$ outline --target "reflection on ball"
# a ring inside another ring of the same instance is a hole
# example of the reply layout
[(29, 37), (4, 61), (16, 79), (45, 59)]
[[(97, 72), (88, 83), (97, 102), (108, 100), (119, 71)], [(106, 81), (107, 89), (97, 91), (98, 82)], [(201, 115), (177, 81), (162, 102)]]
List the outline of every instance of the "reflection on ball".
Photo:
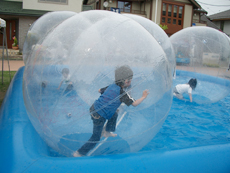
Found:
[(59, 24), (63, 21), (72, 16), (76, 14), (74, 12), (64, 11), (58, 11), (56, 12), (51, 12), (44, 15), (37, 20), (30, 28), (28, 32), (24, 43), (23, 50), (23, 58), (25, 65), (27, 62), (29, 56), (30, 58), (30, 53), (32, 49), (37, 50), (42, 47), (40, 47), (40, 42), (45, 38), (47, 34)]
[(169, 38), (163, 29), (158, 25), (152, 21), (148, 19), (137, 15), (127, 14), (123, 14), (123, 15), (132, 19), (137, 22), (147, 30), (156, 40), (161, 46), (166, 54), (168, 60), (170, 64), (171, 71), (173, 76), (175, 75), (176, 64), (174, 50), (172, 46), (171, 42)]

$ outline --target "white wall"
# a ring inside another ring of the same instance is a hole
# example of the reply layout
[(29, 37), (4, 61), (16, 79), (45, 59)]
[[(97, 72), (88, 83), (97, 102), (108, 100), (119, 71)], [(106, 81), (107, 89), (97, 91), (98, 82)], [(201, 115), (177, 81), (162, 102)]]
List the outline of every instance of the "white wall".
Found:
[(161, 14), (162, 4), (162, 0), (158, 0), (157, 5), (157, 17), (155, 22), (155, 16), (156, 2), (155, 3), (153, 8), (155, 9), (153, 10), (154, 12), (154, 18), (152, 19), (155, 23), (159, 25), (161, 21)]
[(23, 9), (41, 10), (50, 11), (70, 11), (77, 12), (77, 13), (82, 11), (82, 0), (68, 0), (68, 4), (66, 5), (57, 4), (53, 3), (41, 3), (37, 1), (39, 0), (23, 0)]
[[(145, 6), (146, 16), (149, 20), (150, 18), (150, 8), (151, 2), (147, 1), (146, 3), (145, 1)], [(144, 12), (144, 9), (143, 10)]]
[(225, 21), (224, 24), (224, 28), (223, 32), (224, 32), (228, 35), (230, 36), (230, 21)]
[[(224, 28), (223, 32), (224, 32), (228, 35), (230, 35), (230, 21), (224, 21)], [(212, 22), (220, 28), (221, 26), (221, 21), (214, 21)]]
[(191, 22), (192, 18), (193, 9), (191, 5), (185, 5), (184, 8), (185, 8), (184, 11), (184, 15), (183, 28), (186, 28), (191, 26)]

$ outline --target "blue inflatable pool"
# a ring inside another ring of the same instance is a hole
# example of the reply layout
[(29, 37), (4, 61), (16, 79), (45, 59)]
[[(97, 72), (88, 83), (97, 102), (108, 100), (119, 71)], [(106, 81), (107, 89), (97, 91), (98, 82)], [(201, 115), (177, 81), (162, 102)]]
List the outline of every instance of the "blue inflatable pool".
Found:
[(163, 172), (174, 172), (178, 173), (183, 172), (230, 172), (230, 143), (225, 144), (211, 145), (173, 150), (160, 150), (142, 151), (135, 153), (128, 153), (112, 155), (86, 157), (78, 158), (62, 157), (49, 148), (36, 132), (27, 115), (23, 100), (22, 85), (24, 66), (16, 74), (12, 81), (1, 108), (0, 113), (0, 168), (2, 173), (29, 172), (110, 172)]

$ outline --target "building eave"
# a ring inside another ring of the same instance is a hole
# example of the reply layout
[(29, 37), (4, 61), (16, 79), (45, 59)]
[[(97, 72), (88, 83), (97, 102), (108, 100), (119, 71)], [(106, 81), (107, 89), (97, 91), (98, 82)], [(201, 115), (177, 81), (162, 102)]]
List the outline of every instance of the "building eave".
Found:
[(202, 9), (194, 9), (194, 12), (201, 13), (208, 14), (208, 12)]
[(230, 16), (230, 10), (228, 10), (218, 13), (208, 16), (210, 19), (210, 20), (214, 21), (214, 20), (218, 21), (216, 20), (229, 20)]
[(8, 15), (21, 16), (34, 16), (38, 17), (43, 15), (48, 12), (50, 11), (36, 10), (22, 9), (22, 2), (3, 1), (1, 1), (0, 12), (0, 14)]
[(194, 7), (199, 8), (201, 9), (202, 7), (194, 0), (189, 0), (193, 5)]
[(211, 21), (226, 21), (230, 20), (230, 18), (221, 18), (217, 19), (211, 19)]

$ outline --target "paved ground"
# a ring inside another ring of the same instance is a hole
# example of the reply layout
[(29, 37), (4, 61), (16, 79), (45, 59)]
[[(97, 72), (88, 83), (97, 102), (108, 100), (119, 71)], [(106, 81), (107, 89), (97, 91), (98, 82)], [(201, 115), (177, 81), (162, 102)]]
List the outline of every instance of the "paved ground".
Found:
[[(4, 60), (3, 65), (4, 65), (3, 67), (3, 71), (9, 71), (9, 67), (10, 67), (10, 71), (18, 71), (19, 68), (23, 66), (24, 66), (24, 61), (22, 60), (11, 60), (10, 59), (9, 64), (8, 66), (8, 61), (6, 60)], [(0, 62), (0, 69), (1, 69), (0, 71), (2, 71), (2, 59)]]
[[(230, 79), (230, 71), (226, 71), (226, 69), (217, 68), (201, 67), (196, 67), (195, 69), (191, 67), (183, 66), (177, 66), (178, 71), (179, 70), (182, 70), (196, 72), (205, 74), (210, 75), (222, 77), (229, 79)], [(21, 67), (25, 65), (23, 60), (10, 60), (9, 63), (10, 67), (10, 71), (16, 71)], [(3, 64), (4, 64), (3, 69), (4, 71), (8, 71), (9, 69), (8, 62), (6, 59)], [(0, 71), (2, 71), (2, 61), (0, 61)]]
[(177, 66), (176, 68), (177, 70), (181, 70), (195, 72), (208, 75), (215, 76), (223, 78), (230, 79), (230, 69), (229, 71), (224, 68), (207, 67), (197, 67), (181, 66)]

